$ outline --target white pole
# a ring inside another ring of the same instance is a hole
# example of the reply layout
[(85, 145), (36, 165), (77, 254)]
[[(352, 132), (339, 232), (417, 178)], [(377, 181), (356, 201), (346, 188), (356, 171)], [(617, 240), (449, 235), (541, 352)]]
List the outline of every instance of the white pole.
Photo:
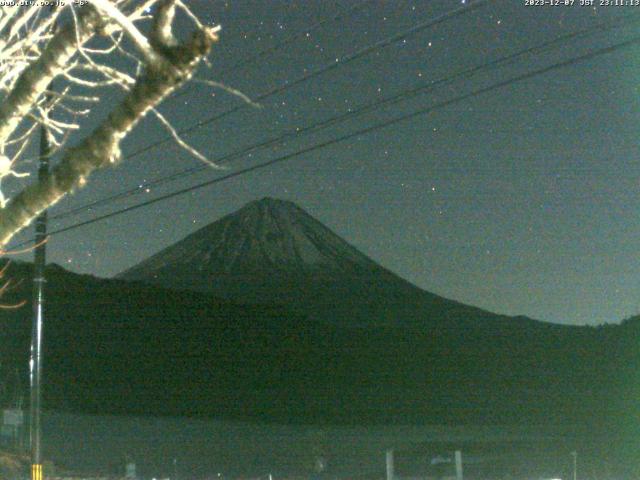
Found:
[(456, 476), (456, 480), (463, 480), (463, 472), (462, 459), (462, 455), (460, 450), (456, 450), (455, 453), (455, 460)]
[(394, 480), (395, 475), (394, 474), (394, 453), (393, 449), (390, 449), (386, 451), (386, 462), (387, 480)]

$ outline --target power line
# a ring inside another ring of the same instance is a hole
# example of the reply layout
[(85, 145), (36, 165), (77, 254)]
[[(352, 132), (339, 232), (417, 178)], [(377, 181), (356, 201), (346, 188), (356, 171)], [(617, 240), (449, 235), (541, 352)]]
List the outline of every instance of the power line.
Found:
[[(287, 90), (318, 76), (348, 64), (372, 52), (392, 44), (407, 37), (418, 33), (426, 29), (440, 24), (457, 17), (471, 12), (483, 6), (493, 0), (477, 0), (462, 7), (457, 8), (428, 21), (422, 22), (398, 33), (362, 48), (352, 53), (339, 58), (321, 68), (302, 75), (291, 81), (286, 81), (278, 86), (259, 95), (251, 100), (254, 102), (260, 102), (272, 96)], [(204, 126), (224, 118), (245, 108), (248, 104), (244, 103), (226, 111), (196, 123), (189, 127), (178, 131), (178, 135), (186, 135)], [(126, 156), (125, 159), (130, 159), (159, 146), (174, 140), (173, 136), (166, 136), (165, 138), (137, 150)]]
[[(606, 47), (526, 73), (514, 77), (435, 104), (425, 108), (356, 131), (276, 158), (220, 177), (197, 184), (112, 212), (50, 232), (49, 237), (104, 220), (181, 195), (252, 172), (269, 167), (273, 165), (328, 146), (334, 145), (349, 139), (367, 134), (434, 111), (451, 105), (504, 87), (519, 82), (588, 60), (640, 43), (640, 35), (623, 42)], [(29, 243), (30, 240), (17, 245), (14, 249)]]
[[(478, 0), (463, 7), (457, 8), (428, 21), (422, 22), (398, 33), (362, 48), (353, 53), (346, 56), (319, 69), (304, 75), (291, 82), (287, 82), (255, 98), (254, 101), (258, 102), (268, 97), (286, 90), (311, 78), (347, 64), (377, 49), (382, 48), (418, 32), (479, 8), (492, 0)], [(180, 135), (188, 134), (206, 125), (218, 120), (243, 108), (246, 105), (242, 105), (197, 123), (185, 129), (178, 131)], [(124, 157), (123, 161), (133, 158), (147, 151), (173, 140), (172, 135), (141, 148)], [(109, 200), (114, 200), (128, 196), (131, 191), (109, 197)], [(69, 210), (51, 218), (59, 218), (73, 214)], [(193, 167), (187, 174), (197, 171), (201, 167)], [(105, 202), (99, 201), (100, 205)], [(73, 209), (74, 214), (77, 209)]]
[[(565, 43), (570, 40), (583, 37), (597, 31), (605, 31), (626, 24), (639, 21), (640, 13), (630, 17), (626, 17), (622, 20), (599, 24), (566, 34), (561, 35), (553, 39), (531, 47), (526, 48), (486, 63), (462, 70), (454, 74), (430, 81), (408, 90), (404, 90), (394, 95), (372, 102), (367, 103), (356, 109), (308, 126), (301, 129), (288, 130), (280, 135), (243, 148), (214, 160), (218, 163), (223, 163), (243, 156), (253, 151), (281, 143), (290, 138), (297, 139), (303, 135), (316, 132), (327, 127), (381, 107), (398, 103), (433, 90), (440, 86), (450, 84), (457, 80), (470, 78), (481, 72), (510, 64), (523, 56), (540, 52)], [(87, 209), (108, 204), (114, 201), (141, 193), (140, 187), (136, 187), (60, 213), (50, 218), (59, 219), (75, 215)], [(149, 188), (170, 182), (189, 175), (208, 169), (207, 165), (188, 168), (145, 184), (145, 188)]]

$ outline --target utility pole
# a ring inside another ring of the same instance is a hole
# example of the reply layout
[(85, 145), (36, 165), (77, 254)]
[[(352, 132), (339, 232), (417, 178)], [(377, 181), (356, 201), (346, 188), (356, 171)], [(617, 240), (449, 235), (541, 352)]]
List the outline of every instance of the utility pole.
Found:
[[(30, 422), (31, 480), (44, 480), (41, 446), (41, 402), (42, 356), (43, 325), (44, 321), (46, 248), (47, 230), (47, 212), (45, 209), (37, 218), (35, 222), (35, 240), (33, 284), (33, 313), (30, 364)], [(51, 146), (48, 128), (44, 122), (40, 128), (39, 162), (38, 175), (39, 182), (44, 183), (49, 179)], [(51, 103), (52, 95), (48, 92), (45, 97), (45, 106)], [(52, 27), (53, 33), (58, 29), (55, 19)], [(47, 86), (50, 93), (53, 89), (53, 81)], [(49, 12), (54, 13), (55, 7), (52, 3)]]
[[(42, 367), (42, 345), (44, 314), (44, 309), (46, 250), (47, 222), (47, 213), (46, 209), (37, 218), (35, 222), (34, 281), (33, 298), (33, 314), (30, 361), (30, 436), (31, 462), (31, 480), (43, 480), (43, 475), (41, 445), (41, 389)], [(40, 182), (46, 181), (49, 175), (49, 157), (51, 149), (46, 126), (42, 125), (40, 129), (40, 144), (38, 178)]]
[(577, 451), (572, 451), (571, 454), (573, 458), (573, 480), (577, 480), (577, 458), (578, 454)]

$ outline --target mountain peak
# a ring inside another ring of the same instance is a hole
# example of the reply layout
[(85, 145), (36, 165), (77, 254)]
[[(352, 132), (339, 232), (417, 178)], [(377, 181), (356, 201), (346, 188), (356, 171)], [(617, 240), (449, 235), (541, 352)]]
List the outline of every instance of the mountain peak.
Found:
[(288, 207), (299, 208), (294, 202), (273, 197), (267, 196), (260, 199), (249, 202), (245, 207), (253, 205), (265, 206), (272, 207)]
[(237, 215), (246, 215), (253, 211), (258, 211), (264, 214), (283, 216), (309, 215), (306, 212), (292, 201), (267, 196), (260, 199), (249, 202), (235, 213)]
[[(308, 310), (312, 317), (322, 311), (334, 321), (342, 318), (352, 323), (378, 321), (414, 321), (416, 311), (442, 313), (445, 309), (449, 317), (468, 313), (470, 308), (419, 289), (378, 264), (352, 246), (293, 202), (269, 197), (249, 202), (236, 211), (206, 226), (119, 275), (124, 280), (145, 282), (169, 288), (212, 292), (217, 296), (240, 302), (293, 304)], [(377, 311), (375, 305), (385, 305)]]
[(287, 283), (302, 276), (331, 278), (350, 277), (368, 275), (376, 271), (388, 272), (346, 242), (293, 202), (270, 197), (265, 197), (247, 204), (235, 212), (191, 234), (184, 239), (119, 275), (123, 279), (175, 284), (180, 279), (179, 285), (190, 288), (194, 285), (207, 285), (220, 282), (222, 277), (240, 279), (250, 283), (257, 278), (264, 283), (277, 283), (279, 278), (287, 278)]

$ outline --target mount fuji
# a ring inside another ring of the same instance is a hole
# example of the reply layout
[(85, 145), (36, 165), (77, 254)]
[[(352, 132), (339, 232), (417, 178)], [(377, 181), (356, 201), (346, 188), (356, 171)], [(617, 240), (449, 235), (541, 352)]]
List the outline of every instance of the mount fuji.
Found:
[(212, 293), (219, 297), (243, 303), (267, 304), (283, 304), (303, 309), (308, 315), (336, 321), (346, 321), (352, 324), (391, 323), (405, 324), (424, 321), (453, 320), (457, 318), (500, 317), (483, 310), (456, 302), (422, 290), (383, 267), (356, 249), (294, 203), (271, 198), (264, 198), (247, 204), (239, 210), (199, 230), (119, 275), (119, 279), (157, 285), (165, 288), (191, 290)]

